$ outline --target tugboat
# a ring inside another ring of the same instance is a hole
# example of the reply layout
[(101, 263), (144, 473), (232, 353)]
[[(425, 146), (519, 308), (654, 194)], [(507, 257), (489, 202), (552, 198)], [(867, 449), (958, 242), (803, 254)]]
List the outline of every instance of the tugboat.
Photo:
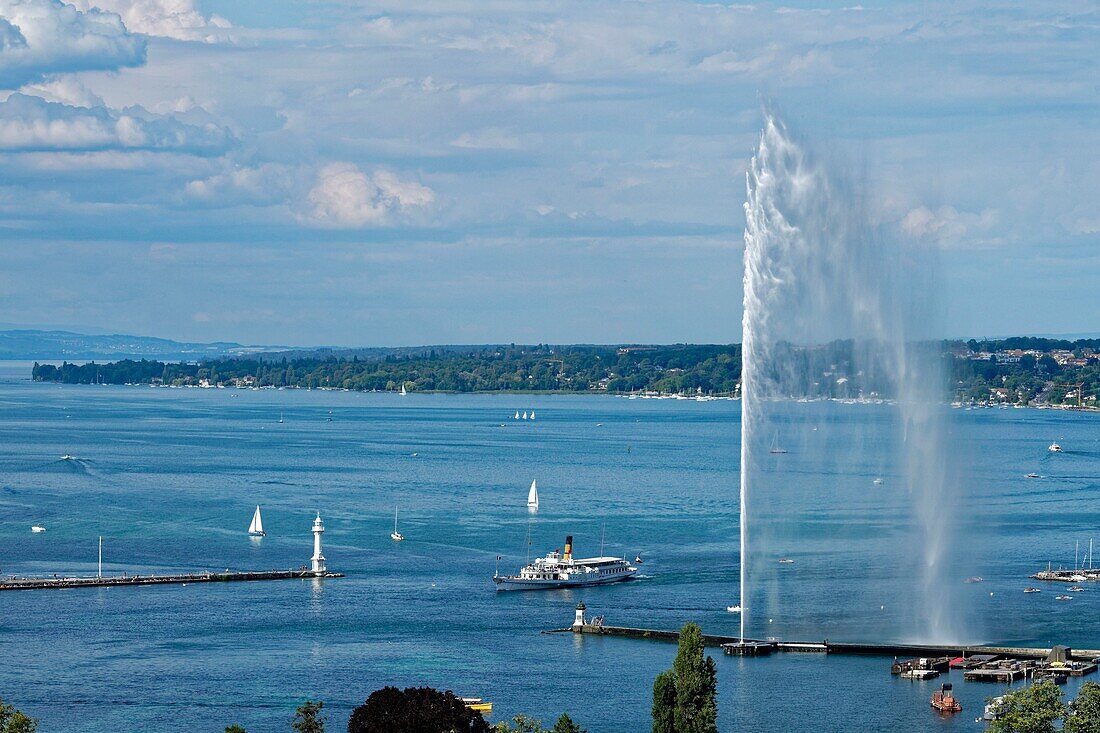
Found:
[(953, 695), (951, 683), (944, 683), (940, 685), (940, 690), (933, 693), (930, 703), (933, 708), (940, 712), (951, 713), (960, 712), (962, 708), (961, 704)]

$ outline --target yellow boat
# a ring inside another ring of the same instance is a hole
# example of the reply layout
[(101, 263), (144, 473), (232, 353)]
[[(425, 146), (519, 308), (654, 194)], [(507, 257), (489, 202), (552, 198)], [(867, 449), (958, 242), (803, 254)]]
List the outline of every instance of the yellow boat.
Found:
[(483, 714), (484, 715), (488, 715), (492, 713), (493, 704), (490, 702), (485, 702), (482, 698), (476, 697), (464, 697), (460, 699), (467, 708)]

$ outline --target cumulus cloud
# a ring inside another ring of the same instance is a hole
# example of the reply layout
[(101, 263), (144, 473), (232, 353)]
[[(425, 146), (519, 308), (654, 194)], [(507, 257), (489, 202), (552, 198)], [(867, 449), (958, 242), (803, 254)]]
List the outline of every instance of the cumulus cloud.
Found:
[(232, 139), (227, 129), (212, 124), (198, 125), (184, 123), (170, 116), (155, 115), (138, 106), (117, 110), (104, 107), (82, 107), (47, 101), (42, 98), (16, 93), (0, 104), (0, 151), (83, 151), (117, 149), (182, 151), (197, 154), (213, 154), (225, 151)]
[(68, 0), (75, 6), (86, 11), (96, 8), (118, 14), (127, 28), (133, 32), (154, 36), (166, 37), (180, 40), (213, 43), (230, 39), (229, 31), (232, 27), (228, 20), (217, 15), (205, 16), (195, 7), (194, 0)]
[(393, 214), (427, 206), (435, 200), (435, 194), (431, 189), (413, 181), (403, 181), (390, 171), (380, 170), (369, 176), (351, 163), (334, 163), (324, 167), (318, 172), (315, 184), (309, 192), (308, 199), (311, 208), (304, 220), (315, 225), (338, 228), (348, 228), (385, 224)]
[(270, 205), (285, 199), (291, 185), (292, 173), (284, 166), (268, 164), (255, 167), (235, 166), (206, 178), (189, 181), (185, 187), (185, 195), (188, 201), (211, 207), (227, 207), (239, 205)]
[(931, 241), (942, 246), (954, 246), (968, 244), (990, 244), (987, 233), (996, 223), (998, 218), (996, 210), (986, 209), (978, 213), (960, 211), (951, 206), (942, 206), (934, 211), (924, 205), (907, 211), (900, 224), (902, 231), (910, 237)]
[(25, 84), (41, 80), (50, 74), (88, 70), (110, 70), (142, 64), (145, 60), (146, 40), (130, 33), (118, 15), (94, 9), (82, 11), (59, 0), (0, 0), (0, 89), (15, 89)]

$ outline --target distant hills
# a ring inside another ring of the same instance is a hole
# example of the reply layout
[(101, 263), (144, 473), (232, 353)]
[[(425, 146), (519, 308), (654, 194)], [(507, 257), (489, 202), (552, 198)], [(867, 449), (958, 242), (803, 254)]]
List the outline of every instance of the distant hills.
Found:
[(84, 360), (138, 358), (191, 361), (251, 354), (262, 351), (279, 351), (280, 347), (263, 346), (259, 347), (246, 346), (233, 342), (189, 343), (160, 338), (117, 334), (93, 335), (57, 330), (12, 329), (0, 331), (0, 359), (13, 360)]

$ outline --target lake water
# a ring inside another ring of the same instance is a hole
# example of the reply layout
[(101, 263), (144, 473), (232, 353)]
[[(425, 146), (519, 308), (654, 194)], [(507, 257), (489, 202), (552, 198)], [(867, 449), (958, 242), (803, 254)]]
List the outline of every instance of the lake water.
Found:
[[(343, 730), (350, 710), (381, 685), (429, 685), (493, 701), (495, 721), (523, 712), (551, 721), (565, 710), (593, 733), (648, 730), (652, 679), (672, 662), (675, 646), (654, 642), (540, 633), (569, 625), (579, 599), (610, 624), (673, 628), (694, 619), (709, 633), (735, 634), (738, 566), (738, 403), (638, 400), (591, 396), (408, 395), (291, 391), (182, 390), (33, 384), (26, 364), (0, 364), (0, 570), (5, 574), (95, 574), (97, 537), (104, 536), (104, 573), (298, 567), (310, 559), (312, 514), (322, 511), (328, 568), (348, 574), (343, 579), (6, 593), (0, 594), (0, 637), (9, 662), (0, 668), (0, 696), (39, 718), (49, 732), (219, 730), (236, 721), (254, 732), (286, 730), (294, 707), (306, 698), (325, 700), (332, 730)], [(1025, 596), (1026, 576), (1050, 561), (1068, 565), (1100, 525), (1100, 433), (1096, 415), (1038, 410), (951, 411), (952, 448), (963, 458), (952, 561), (959, 574), (944, 591), (970, 641), (1100, 648), (1100, 587), (1056, 603), (1056, 587)], [(911, 558), (920, 539), (891, 464), (892, 409), (886, 405), (792, 404), (786, 416), (791, 453), (771, 458), (762, 492), (775, 491), (773, 549), (797, 562), (783, 567), (782, 584), (749, 626), (753, 633), (794, 639), (883, 641), (913, 638)], [(714, 653), (718, 664), (720, 729), (757, 731), (820, 730), (974, 730), (983, 699), (1001, 690), (952, 676), (965, 712), (945, 721), (931, 714), (927, 700), (938, 683), (892, 679), (888, 659), (787, 655), (741, 661)], [(555, 549), (572, 533), (579, 555), (610, 553), (645, 557), (642, 579), (597, 589), (497, 594), (491, 581), (499, 554), (503, 572), (523, 565), (529, 524), (535, 554)], [(255, 505), (262, 504), (267, 538), (253, 541), (244, 534)], [(524, 501), (532, 477), (539, 481), (542, 509), (530, 520)], [(388, 539), (397, 504), (405, 543)], [(512, 420), (514, 410), (536, 410), (536, 422)], [(1045, 449), (1056, 438), (1067, 451), (1054, 456)]]

